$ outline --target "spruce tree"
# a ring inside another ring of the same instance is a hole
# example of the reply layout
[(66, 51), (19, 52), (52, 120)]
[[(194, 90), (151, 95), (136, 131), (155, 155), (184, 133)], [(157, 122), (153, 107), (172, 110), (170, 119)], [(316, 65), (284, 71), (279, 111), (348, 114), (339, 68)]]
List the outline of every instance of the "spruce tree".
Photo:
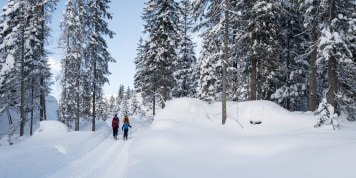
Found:
[(88, 15), (91, 18), (85, 19), (87, 27), (88, 38), (85, 50), (85, 58), (88, 71), (88, 76), (91, 76), (88, 82), (89, 82), (88, 86), (91, 94), (92, 106), (91, 113), (92, 111), (92, 131), (95, 131), (96, 108), (97, 104), (96, 103), (101, 101), (97, 99), (103, 98), (103, 88), (104, 84), (109, 82), (107, 77), (110, 73), (108, 67), (109, 62), (116, 62), (111, 56), (107, 49), (108, 48), (105, 40), (103, 35), (109, 36), (111, 39), (115, 33), (108, 28), (108, 24), (104, 19), (112, 19), (112, 15), (107, 11), (109, 7), (110, 0), (90, 0), (88, 3)]
[(182, 40), (179, 47), (178, 52), (178, 57), (176, 61), (174, 61), (174, 70), (173, 75), (176, 82), (172, 90), (172, 97), (181, 97), (194, 96), (195, 90), (192, 75), (193, 69), (193, 65), (196, 60), (194, 50), (195, 45), (192, 41), (191, 32), (192, 26), (191, 7), (188, 0), (184, 0), (180, 2), (181, 22), (180, 28), (183, 30), (181, 36)]
[(61, 44), (64, 49), (64, 55), (61, 60), (62, 69), (61, 74), (61, 81), (62, 90), (61, 97), (59, 103), (59, 118), (69, 126), (71, 127), (74, 122), (74, 129), (79, 132), (79, 124), (81, 112), (83, 110), (82, 106), (80, 102), (83, 80), (85, 73), (83, 73), (83, 69), (84, 53), (85, 46), (84, 39), (86, 39), (86, 35), (83, 20), (86, 14), (84, 12), (85, 8), (83, 0), (68, 0), (66, 3), (66, 8), (64, 12), (64, 19), (61, 24), (61, 26), (63, 33), (61, 37)]
[[(145, 6), (142, 17), (145, 22), (144, 31), (148, 36), (145, 42), (146, 51), (145, 52), (144, 62), (140, 62), (144, 66), (141, 71), (140, 79), (143, 93), (144, 100), (149, 100), (154, 103), (153, 108), (155, 107), (156, 96), (159, 96), (162, 108), (165, 106), (165, 101), (171, 97), (170, 94), (172, 89), (175, 84), (173, 76), (174, 68), (173, 62), (178, 59), (177, 52), (178, 45), (181, 40), (181, 35), (179, 9), (178, 3), (173, 0), (158, 1), (152, 0), (145, 1)], [(150, 99), (146, 97), (150, 95)]]
[(200, 98), (209, 102), (216, 101), (221, 101), (222, 87), (222, 75), (223, 73), (222, 60), (224, 56), (223, 50), (224, 26), (223, 22), (224, 16), (223, 0), (215, 1), (207, 1), (199, 0), (193, 2), (193, 18), (201, 21), (194, 27), (194, 31), (197, 31), (201, 29), (204, 29), (201, 35), (203, 41), (201, 54), (198, 60), (199, 66), (199, 81), (197, 89), (197, 96)]
[(308, 84), (308, 73), (309, 67), (307, 59), (305, 55), (305, 51), (307, 51), (309, 36), (304, 33), (303, 20), (302, 14), (299, 10), (299, 5), (296, 0), (291, 0), (287, 1), (282, 1), (282, 7), (289, 13), (279, 18), (281, 29), (283, 29), (281, 35), (279, 39), (282, 49), (282, 57), (281, 64), (284, 69), (282, 73), (283, 78), (282, 82), (273, 94), (271, 99), (279, 104), (289, 110), (297, 111), (305, 111), (306, 109), (308, 92), (307, 88)]

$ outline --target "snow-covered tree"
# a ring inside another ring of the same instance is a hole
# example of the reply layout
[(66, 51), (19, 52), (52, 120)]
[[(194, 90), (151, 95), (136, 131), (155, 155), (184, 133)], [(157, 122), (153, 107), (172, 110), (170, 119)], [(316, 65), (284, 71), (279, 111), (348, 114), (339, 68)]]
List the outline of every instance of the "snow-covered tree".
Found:
[(193, 17), (195, 20), (199, 20), (199, 22), (194, 28), (195, 31), (203, 29), (201, 36), (203, 42), (200, 58), (198, 58), (198, 62), (200, 74), (199, 81), (197, 88), (197, 95), (198, 97), (207, 101), (212, 101), (221, 100), (222, 84), (222, 73), (223, 75), (222, 61), (224, 53), (223, 52), (224, 30), (224, 11), (223, 0), (213, 1), (207, 1), (199, 0), (192, 3), (193, 11)]
[[(301, 4), (304, 9), (305, 29), (312, 29), (311, 34), (312, 43), (310, 47), (312, 49), (311, 54), (310, 66), (311, 70), (310, 85), (310, 95), (315, 95), (314, 98), (321, 95), (321, 91), (325, 90), (329, 91), (326, 96), (327, 102), (333, 106), (337, 112), (342, 111), (351, 116), (355, 114), (355, 105), (353, 104), (355, 99), (355, 60), (355, 5), (354, 1), (340, 0), (341, 1), (323, 0), (306, 1), (300, 0)], [(309, 101), (309, 110), (313, 110), (313, 106), (317, 102), (313, 99)], [(318, 71), (318, 83), (316, 83), (316, 77), (312, 76)]]
[(142, 110), (141, 109), (140, 104), (137, 99), (137, 95), (136, 97), (137, 94), (134, 92), (132, 96), (130, 108), (130, 114), (133, 115), (140, 115), (142, 114)]
[(115, 103), (116, 99), (113, 95), (112, 95), (109, 100), (107, 106), (108, 104), (108, 116), (113, 116), (115, 112), (115, 108), (116, 104), (115, 106), (116, 102)]
[[(1, 74), (6, 80), (6, 84), (2, 80), (1, 85), (2, 101), (7, 101), (3, 108), (8, 108), (9, 105), (17, 105), (20, 113), (20, 136), (24, 134), (25, 121), (30, 120), (30, 134), (32, 134), (32, 125), (36, 117), (40, 120), (46, 120), (46, 115), (45, 97), (49, 92), (49, 87), (50, 83), (49, 79), (51, 75), (47, 62), (47, 53), (45, 48), (45, 44), (49, 36), (49, 32), (48, 21), (57, 3), (57, 0), (43, 1), (45, 0), (29, 0), (25, 1), (17, 0), (8, 0), (7, 4), (3, 8), (0, 37), (1, 41), (0, 50), (3, 57), (0, 61), (2, 70)], [(39, 116), (34, 114), (39, 113)]]
[(83, 106), (80, 102), (82, 91), (83, 78), (85, 78), (83, 71), (84, 52), (85, 46), (84, 39), (86, 39), (86, 32), (83, 21), (83, 18), (85, 18), (85, 8), (83, 0), (69, 0), (65, 4), (66, 8), (64, 12), (64, 19), (61, 23), (61, 27), (63, 31), (61, 38), (61, 44), (64, 49), (64, 54), (61, 60), (62, 69), (61, 74), (61, 81), (62, 90), (61, 97), (59, 103), (59, 107), (58, 111), (60, 120), (64, 122), (71, 127), (74, 121), (74, 127), (76, 131), (79, 131), (79, 124), (81, 113), (81, 111), (86, 110), (85, 108), (80, 108)]
[[(175, 84), (175, 81), (173, 77), (174, 67), (173, 63), (178, 58), (177, 51), (178, 45), (181, 40), (180, 18), (179, 11), (179, 4), (173, 0), (158, 1), (152, 0), (146, 0), (143, 12), (142, 17), (145, 22), (144, 27), (144, 31), (148, 36), (145, 42), (145, 54), (144, 61), (139, 63), (144, 65), (141, 69), (140, 81), (142, 88), (142, 92), (144, 100), (151, 100), (151, 102), (155, 102), (155, 96), (158, 95), (163, 108), (166, 100), (170, 98), (171, 91)], [(152, 98), (147, 98), (148, 95)]]
[(128, 115), (130, 114), (129, 111), (130, 113), (129, 106), (129, 93), (126, 92), (124, 95), (123, 100), (122, 98), (121, 107), (120, 105), (121, 110), (120, 112), (122, 117), (126, 116), (124, 115)]
[(75, 117), (75, 130), (79, 130), (79, 118), (86, 119), (92, 118), (92, 130), (95, 131), (96, 103), (102, 98), (103, 94), (102, 88), (104, 84), (108, 82), (107, 75), (109, 75), (108, 67), (108, 63), (116, 61), (111, 56), (107, 50), (107, 45), (104, 36), (113, 37), (114, 33), (108, 29), (108, 23), (104, 20), (112, 18), (111, 14), (107, 12), (109, 0), (77, 0), (79, 1), (68, 0), (66, 3), (66, 9), (64, 13), (64, 20), (61, 25), (63, 32), (61, 42), (65, 49), (65, 53), (61, 62), (64, 67), (62, 72), (61, 81), (63, 88), (59, 111), (62, 119), (70, 121)]
[(282, 82), (272, 95), (272, 99), (281, 105), (289, 110), (306, 110), (307, 103), (308, 81), (308, 73), (309, 67), (307, 59), (305, 55), (305, 51), (307, 51), (309, 36), (304, 33), (303, 21), (303, 17), (301, 11), (299, 11), (299, 5), (296, 0), (289, 0), (287, 1), (282, 1), (282, 6), (288, 13), (285, 15), (280, 17), (280, 21), (282, 32), (278, 42), (281, 44), (282, 50), (282, 58), (281, 65), (283, 65), (283, 73), (282, 71), (283, 78)]
[(325, 11), (326, 17), (321, 26), (321, 30), (320, 39), (318, 45), (318, 57), (317, 61), (320, 70), (327, 71), (327, 77), (328, 81), (327, 84), (328, 92), (326, 97), (328, 102), (338, 111), (342, 110), (349, 115), (355, 115), (356, 111), (355, 105), (356, 83), (355, 79), (356, 65), (355, 53), (356, 45), (355, 46), (356, 38), (356, 26), (355, 3), (347, 0), (333, 1), (321, 0), (321, 6)]
[(323, 98), (321, 103), (320, 103), (318, 108), (315, 112), (317, 120), (318, 120), (315, 126), (313, 127), (319, 127), (323, 125), (332, 125), (334, 130), (338, 124), (337, 119), (336, 121), (337, 115), (334, 108), (331, 104), (328, 103), (326, 98)]
[(189, 0), (184, 0), (180, 2), (181, 20), (181, 28), (183, 32), (182, 35), (182, 40), (179, 47), (178, 52), (178, 58), (174, 62), (174, 70), (173, 75), (176, 83), (172, 89), (172, 97), (185, 97), (190, 96), (190, 97), (194, 96), (195, 92), (194, 82), (192, 73), (193, 71), (193, 64), (195, 63), (196, 59), (194, 51), (195, 44), (192, 41), (191, 32), (192, 27), (191, 8)]
[(142, 85), (141, 78), (143, 77), (144, 67), (145, 48), (144, 43), (142, 37), (141, 37), (138, 42), (136, 52), (137, 50), (137, 54), (134, 60), (135, 65), (136, 69), (135, 67), (134, 83), (134, 87), (137, 92), (142, 92)]
[(91, 108), (92, 116), (92, 131), (95, 131), (96, 106), (96, 102), (100, 102), (100, 100), (103, 96), (103, 88), (104, 84), (109, 82), (107, 77), (110, 73), (108, 67), (109, 62), (116, 62), (111, 56), (107, 49), (108, 47), (104, 38), (104, 35), (108, 36), (112, 39), (114, 32), (108, 29), (108, 23), (104, 20), (108, 19), (112, 19), (112, 15), (107, 11), (109, 7), (110, 0), (89, 0), (87, 6), (87, 11), (89, 18), (85, 19), (86, 24), (87, 34), (88, 41), (86, 41), (85, 55), (85, 66), (88, 70), (90, 93), (92, 93), (91, 97), (92, 103), (92, 110)]

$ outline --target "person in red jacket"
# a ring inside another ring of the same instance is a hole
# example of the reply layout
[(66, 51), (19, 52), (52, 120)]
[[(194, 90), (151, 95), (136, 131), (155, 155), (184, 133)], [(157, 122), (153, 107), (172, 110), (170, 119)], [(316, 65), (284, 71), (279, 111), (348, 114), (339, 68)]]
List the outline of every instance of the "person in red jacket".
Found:
[(118, 119), (117, 115), (116, 113), (112, 120), (113, 135), (113, 138), (116, 139), (117, 139), (118, 134), (119, 122), (119, 117)]

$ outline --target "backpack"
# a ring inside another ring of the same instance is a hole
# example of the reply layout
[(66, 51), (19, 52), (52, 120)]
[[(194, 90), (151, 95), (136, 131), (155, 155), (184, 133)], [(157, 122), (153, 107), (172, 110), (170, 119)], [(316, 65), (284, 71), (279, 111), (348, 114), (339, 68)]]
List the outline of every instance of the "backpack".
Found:
[(114, 117), (112, 121), (112, 126), (114, 127), (118, 127), (119, 123), (119, 119), (116, 117)]

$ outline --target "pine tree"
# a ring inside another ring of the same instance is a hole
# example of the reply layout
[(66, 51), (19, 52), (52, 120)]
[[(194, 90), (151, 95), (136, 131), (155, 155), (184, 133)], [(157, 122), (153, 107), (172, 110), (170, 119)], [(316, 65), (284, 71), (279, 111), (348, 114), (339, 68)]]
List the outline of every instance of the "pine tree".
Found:
[(112, 95), (109, 100), (108, 105), (108, 114), (109, 116), (113, 116), (115, 112), (115, 106), (116, 108), (115, 102), (116, 100), (114, 96)]
[(204, 29), (201, 35), (203, 42), (201, 54), (198, 60), (199, 66), (199, 81), (197, 89), (197, 96), (200, 98), (210, 102), (215, 101), (221, 101), (222, 85), (222, 79), (223, 69), (222, 65), (223, 53), (224, 24), (223, 23), (224, 15), (223, 2), (222, 0), (216, 1), (207, 1), (199, 0), (193, 2), (193, 17), (195, 20), (202, 19), (200, 23), (194, 28), (194, 32), (200, 29)]
[[(30, 133), (32, 136), (32, 127), (36, 117), (42, 120), (46, 118), (45, 111), (45, 97), (49, 92), (49, 87), (50, 83), (49, 79), (51, 75), (47, 62), (47, 54), (44, 45), (48, 37), (49, 27), (47, 26), (48, 20), (56, 4), (56, 0), (49, 1), (33, 0), (24, 1), (16, 0), (9, 0), (4, 7), (4, 12), (2, 15), (4, 19), (1, 26), (1, 44), (0, 50), (4, 58), (0, 61), (5, 68), (1, 73), (7, 82), (1, 81), (1, 85), (7, 86), (1, 86), (2, 100), (10, 104), (4, 104), (2, 108), (8, 108), (10, 105), (18, 105), (20, 114), (20, 137), (24, 134), (25, 123), (30, 119)], [(40, 113), (38, 117), (35, 113)]]
[(140, 105), (137, 99), (136, 93), (134, 92), (132, 97), (130, 109), (130, 114), (133, 115), (140, 115), (142, 113)]
[(195, 92), (194, 84), (191, 73), (192, 75), (193, 70), (192, 66), (196, 60), (194, 50), (195, 45), (192, 41), (191, 33), (192, 25), (191, 12), (191, 8), (188, 0), (184, 0), (180, 2), (181, 16), (181, 21), (182, 23), (180, 28), (183, 30), (182, 36), (182, 40), (180, 45), (178, 57), (176, 61), (174, 61), (174, 71), (173, 75), (176, 82), (172, 90), (172, 97), (181, 97), (194, 96)]
[(317, 78), (317, 66), (316, 62), (317, 58), (317, 46), (316, 44), (319, 38), (320, 34), (318, 26), (322, 19), (324, 12), (319, 8), (320, 4), (319, 0), (315, 0), (311, 1), (300, 0), (301, 7), (305, 8), (304, 9), (304, 26), (306, 31), (309, 32), (310, 36), (310, 44), (308, 54), (310, 54), (309, 68), (310, 72), (309, 79), (309, 86), (308, 105), (308, 109), (309, 111), (313, 111), (316, 109), (318, 96), (319, 97), (321, 96), (319, 95), (320, 88), (317, 87), (320, 86), (320, 81), (318, 85)]
[(148, 34), (145, 44), (146, 48), (144, 62), (141, 62), (144, 66), (141, 71), (142, 74), (140, 80), (142, 83), (142, 91), (147, 93), (143, 93), (143, 97), (146, 101), (148, 98), (144, 96), (151, 96), (153, 102), (154, 104), (156, 95), (158, 95), (163, 108), (165, 105), (165, 101), (170, 98), (170, 94), (173, 87), (175, 85), (173, 76), (174, 66), (172, 65), (178, 56), (176, 51), (181, 40), (181, 30), (179, 26), (179, 8), (178, 3), (173, 0), (157, 1), (149, 0), (145, 2), (145, 6), (142, 17), (145, 22), (144, 28), (144, 32)]
[(104, 84), (109, 82), (106, 76), (110, 74), (108, 67), (108, 62), (116, 62), (111, 56), (107, 49), (107, 45), (103, 35), (106, 35), (112, 38), (114, 34), (114, 32), (108, 29), (108, 25), (105, 19), (112, 19), (112, 15), (107, 11), (110, 0), (90, 0), (88, 3), (88, 11), (90, 18), (86, 19), (87, 28), (88, 38), (87, 44), (85, 50), (85, 58), (88, 70), (88, 76), (91, 76), (89, 80), (89, 87), (92, 94), (91, 98), (92, 102), (92, 131), (95, 131), (96, 106), (96, 102), (101, 101), (97, 99), (102, 98), (103, 93), (102, 88)]
[(307, 98), (307, 88), (308, 74), (309, 66), (305, 56), (305, 51), (307, 51), (308, 43), (308, 35), (304, 34), (303, 20), (303, 16), (299, 10), (299, 5), (296, 0), (283, 1), (282, 4), (283, 8), (288, 12), (286, 16), (282, 16), (280, 19), (282, 31), (281, 36), (279, 40), (282, 47), (282, 63), (280, 63), (284, 66), (283, 75), (283, 81), (273, 94), (271, 98), (281, 105), (289, 110), (297, 111), (306, 110)]
[(318, 45), (318, 58), (317, 62), (319, 65), (319, 70), (327, 71), (327, 76), (328, 82), (326, 87), (328, 91), (326, 98), (328, 103), (332, 105), (339, 113), (341, 108), (346, 114), (353, 116), (356, 112), (355, 103), (355, 92), (356, 94), (355, 80), (356, 62), (354, 54), (356, 49), (354, 44), (356, 40), (355, 29), (356, 18), (354, 13), (356, 5), (353, 2), (345, 0), (336, 1), (328, 0), (321, 0), (321, 6), (324, 10), (327, 18), (324, 19), (322, 28), (321, 29), (320, 39)]
[(145, 47), (143, 43), (143, 39), (141, 38), (140, 37), (139, 42), (137, 45), (137, 50), (136, 48), (137, 54), (134, 60), (134, 61), (136, 68), (135, 67), (134, 83), (134, 87), (137, 92), (142, 92), (143, 83), (141, 80), (143, 77), (142, 72), (144, 72), (143, 67), (144, 69), (143, 61), (144, 63)]
[[(325, 0), (316, 0), (312, 1), (301, 1), (304, 8), (305, 16), (304, 15), (306, 29), (312, 29), (311, 35), (312, 45), (309, 47), (312, 48), (310, 66), (312, 75), (310, 78), (310, 95), (317, 95), (312, 98), (321, 97), (321, 91), (328, 91), (326, 96), (327, 102), (333, 106), (337, 113), (344, 112), (350, 116), (354, 115), (355, 111), (355, 104), (353, 104), (355, 99), (355, 74), (355, 61), (354, 57), (355, 49), (355, 16), (353, 12), (355, 8), (355, 4), (351, 1), (343, 0), (339, 1)], [(315, 105), (317, 99), (309, 100), (309, 110), (313, 110), (313, 106)], [(316, 77), (312, 77), (318, 71), (318, 83), (316, 83)], [(317, 85), (319, 89), (315, 89)], [(348, 117), (352, 120), (352, 117)]]
[(6, 73), (6, 82), (9, 87), (0, 87), (3, 88), (7, 88), (11, 93), (5, 92), (4, 98), (7, 99), (11, 96), (9, 94), (13, 95), (14, 101), (15, 102), (11, 104), (15, 104), (18, 106), (20, 114), (20, 121), (19, 125), (20, 129), (20, 136), (24, 136), (24, 129), (26, 121), (25, 98), (25, 81), (26, 74), (25, 71), (25, 32), (27, 21), (27, 7), (28, 5), (26, 1), (14, 0), (9, 0), (7, 4), (4, 7), (4, 11), (3, 16), (5, 19), (2, 26), (2, 41), (1, 48), (5, 57), (5, 62), (10, 62), (14, 61), (12, 66), (11, 64), (7, 70), (3, 72)]
[(334, 130), (335, 130), (335, 126), (339, 125), (335, 119), (337, 116), (334, 111), (335, 111), (334, 107), (330, 104), (328, 103), (326, 98), (323, 98), (321, 103), (320, 103), (318, 108), (316, 111), (316, 117), (318, 121), (317, 121), (316, 125), (313, 126), (315, 127), (319, 127), (323, 125), (332, 125)]
[(129, 115), (129, 98), (128, 100), (129, 96), (129, 93), (125, 92), (124, 96), (122, 100), (120, 108), (121, 108), (121, 114), (123, 117), (127, 115)]
[(72, 0), (68, 0), (66, 3), (66, 8), (64, 14), (64, 19), (61, 24), (61, 26), (63, 33), (61, 37), (61, 41), (64, 48), (64, 55), (61, 60), (61, 64), (63, 68), (61, 74), (62, 94), (59, 103), (59, 118), (69, 126), (71, 126), (74, 121), (74, 129), (79, 132), (79, 125), (81, 110), (84, 110), (80, 102), (83, 80), (85, 73), (83, 73), (83, 62), (85, 45), (83, 40), (86, 39), (85, 34), (86, 36), (83, 20), (85, 17), (84, 8), (85, 10), (84, 2), (81, 0), (76, 1)]

